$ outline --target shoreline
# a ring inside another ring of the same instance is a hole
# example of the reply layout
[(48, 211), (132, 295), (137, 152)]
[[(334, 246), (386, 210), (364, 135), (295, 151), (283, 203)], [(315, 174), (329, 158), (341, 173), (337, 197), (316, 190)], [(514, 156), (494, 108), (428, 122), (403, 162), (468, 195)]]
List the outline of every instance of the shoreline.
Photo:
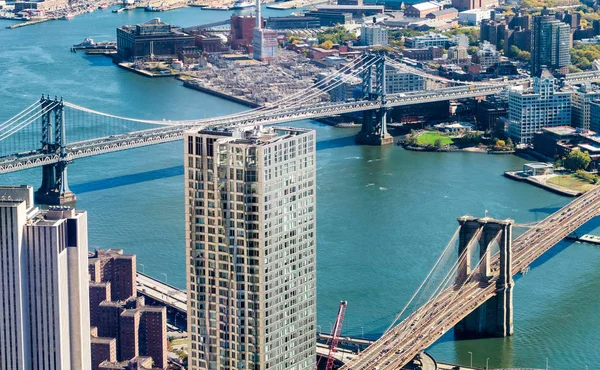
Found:
[(184, 87), (188, 88), (202, 92), (225, 99), (226, 100), (230, 101), (247, 106), (247, 107), (254, 108), (261, 107), (262, 105), (240, 97), (233, 96), (223, 92), (208, 88), (194, 84), (186, 80), (184, 80), (179, 77), (176, 78), (183, 82)]
[(546, 184), (540, 182), (536, 180), (529, 177), (523, 177), (518, 175), (518, 171), (505, 171), (504, 176), (513, 180), (521, 182), (526, 182), (533, 185), (551, 192), (564, 196), (577, 197), (585, 193), (580, 191), (572, 191), (567, 189), (563, 189)]

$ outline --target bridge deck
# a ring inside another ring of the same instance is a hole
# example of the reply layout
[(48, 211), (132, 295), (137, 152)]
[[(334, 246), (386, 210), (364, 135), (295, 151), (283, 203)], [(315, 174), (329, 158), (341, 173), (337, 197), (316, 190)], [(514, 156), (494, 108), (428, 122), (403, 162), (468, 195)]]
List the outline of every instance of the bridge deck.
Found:
[[(389, 331), (352, 361), (346, 364), (342, 369), (399, 369), (406, 364), (420, 352), (432, 345), (443, 333), (454, 326), (478, 307), (496, 294), (496, 279), (492, 279), (486, 286), (477, 281), (468, 283), (458, 288), (451, 287), (442, 292), (439, 296), (422, 306), (409, 317)], [(523, 272), (529, 265), (568, 235), (597, 215), (600, 208), (600, 187), (596, 187), (554, 213), (515, 239), (512, 245), (513, 257), (512, 271), (516, 273)], [(492, 270), (497, 270), (499, 260), (497, 254), (491, 258)]]

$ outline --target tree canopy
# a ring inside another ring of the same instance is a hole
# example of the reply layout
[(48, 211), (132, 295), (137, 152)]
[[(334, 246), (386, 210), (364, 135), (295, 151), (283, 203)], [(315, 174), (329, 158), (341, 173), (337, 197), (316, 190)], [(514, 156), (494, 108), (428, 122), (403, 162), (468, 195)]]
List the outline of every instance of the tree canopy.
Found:
[(571, 150), (566, 156), (562, 158), (562, 164), (564, 168), (570, 171), (575, 172), (579, 170), (585, 170), (589, 166), (591, 162), (591, 158), (588, 152), (583, 152), (579, 150)]
[(448, 31), (444, 33), (447, 36), (454, 36), (458, 35), (463, 34), (467, 36), (469, 40), (469, 44), (474, 46), (478, 45), (480, 36), (480, 31), (479, 27), (460, 27)]
[(341, 26), (336, 27), (332, 28), (319, 33), (317, 36), (319, 43), (323, 44), (326, 41), (330, 41), (334, 44), (342, 44), (348, 41), (356, 39), (356, 35), (352, 32), (349, 32), (345, 27)]
[(600, 58), (600, 45), (578, 45), (570, 50), (571, 56), (571, 61), (573, 65), (582, 70), (590, 69), (593, 61)]

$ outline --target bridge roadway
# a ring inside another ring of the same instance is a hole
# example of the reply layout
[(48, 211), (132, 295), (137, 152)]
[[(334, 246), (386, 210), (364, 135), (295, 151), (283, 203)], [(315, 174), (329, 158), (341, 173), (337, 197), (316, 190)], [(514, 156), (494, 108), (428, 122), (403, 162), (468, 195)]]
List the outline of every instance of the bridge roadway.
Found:
[[(385, 369), (396, 370), (405, 365), (419, 353), (429, 347), (445, 332), (454, 326), (474, 310), (496, 294), (496, 284), (499, 259), (497, 254), (490, 259), (492, 273), (497, 274), (487, 282), (468, 281), (460, 287), (452, 286), (446, 289), (437, 297), (426, 303), (403, 321), (386, 333), (378, 340), (353, 360), (347, 363), (342, 369), (375, 369), (380, 370)], [(571, 233), (597, 215), (600, 209), (600, 187), (596, 187), (549, 216), (528, 230), (512, 242), (512, 273), (522, 273), (539, 257)]]
[[(68, 144), (66, 148), (66, 159), (71, 160), (128, 149), (173, 141), (181, 139), (185, 130), (206, 126), (218, 126), (224, 128), (230, 128), (261, 125), (270, 125), (307, 119), (311, 119), (381, 108), (381, 101), (350, 101), (336, 103), (326, 102), (303, 107), (287, 108), (278, 109), (277, 107), (255, 115), (229, 118), (225, 117), (193, 121), (181, 121), (181, 123), (168, 126), (72, 143)], [(497, 85), (482, 85), (480, 86), (466, 86), (447, 88), (434, 91), (422, 91), (388, 95), (386, 107), (391, 107), (464, 98), (492, 95), (501, 92), (505, 87)], [(0, 158), (0, 174), (56, 163), (62, 160), (59, 153), (44, 154), (39, 149), (30, 152)], [(166, 120), (165, 125), (171, 124)]]

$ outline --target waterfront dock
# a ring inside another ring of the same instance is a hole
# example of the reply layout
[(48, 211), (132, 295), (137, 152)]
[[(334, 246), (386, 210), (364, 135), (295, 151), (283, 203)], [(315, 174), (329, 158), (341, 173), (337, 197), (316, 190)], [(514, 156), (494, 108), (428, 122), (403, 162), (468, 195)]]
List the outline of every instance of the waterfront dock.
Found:
[(523, 182), (527, 182), (533, 185), (555, 193), (561, 195), (565, 196), (576, 197), (581, 195), (585, 192), (579, 191), (574, 191), (564, 188), (552, 185), (543, 179), (539, 179), (544, 176), (528, 176), (522, 175), (522, 171), (504, 171), (504, 176), (514, 180)]
[(18, 28), (37, 24), (56, 19), (54, 18), (38, 18), (40, 19), (35, 19), (27, 21), (14, 24), (6, 27), (8, 29), (14, 29)]
[[(169, 73), (155, 73), (148, 70), (134, 68), (132, 63), (118, 63), (119, 67), (123, 68), (146, 77), (152, 77), (150, 78), (159, 77), (176, 77), (180, 74), (177, 72), (170, 71)], [(111, 54), (109, 53), (103, 53), (101, 54), (111, 56)]]
[(566, 239), (572, 241), (597, 245), (600, 245), (600, 236), (595, 235), (591, 234), (585, 234), (581, 236), (577, 236), (576, 234), (572, 234), (568, 236), (567, 235)]
[(261, 105), (249, 100), (242, 97), (234, 96), (224, 92), (214, 89), (208, 88), (192, 81), (187, 80), (183, 80), (183, 86), (192, 89), (203, 92), (209, 94), (231, 101), (253, 108), (260, 107)]
[(300, 8), (304, 7), (309, 6), (327, 3), (327, 1), (319, 0), (292, 0), (290, 1), (278, 2), (267, 5), (267, 8), (271, 9), (284, 10)]

